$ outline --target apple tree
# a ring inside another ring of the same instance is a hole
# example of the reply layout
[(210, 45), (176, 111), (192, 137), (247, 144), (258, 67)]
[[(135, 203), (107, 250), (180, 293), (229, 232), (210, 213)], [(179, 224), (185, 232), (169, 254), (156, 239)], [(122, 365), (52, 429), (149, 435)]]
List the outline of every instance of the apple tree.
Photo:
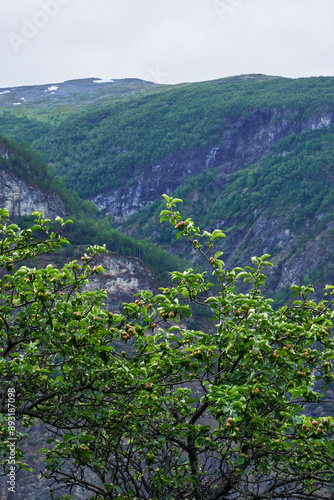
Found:
[[(80, 263), (73, 261), (59, 271), (52, 266), (37, 271), (22, 265), (19, 269), (11, 268), (14, 249), (19, 262), (22, 251), (48, 251), (60, 243), (56, 234), (38, 243), (16, 239), (23, 237), (17, 228), (7, 229), (3, 241), (10, 240), (1, 257), (8, 273), (2, 278), (1, 347), (2, 400), (5, 406), (8, 387), (16, 390), (17, 417), (29, 425), (37, 418), (48, 424), (52, 434), (44, 450), (46, 466), (44, 475), (51, 480), (54, 495), (70, 494), (73, 487), (81, 486), (95, 499), (159, 500), (164, 499), (226, 500), (239, 499), (332, 499), (334, 486), (334, 402), (329, 396), (333, 381), (333, 363), (334, 355), (332, 286), (326, 286), (323, 301), (312, 301), (312, 286), (292, 286), (292, 303), (279, 309), (260, 292), (266, 280), (265, 269), (271, 265), (267, 255), (253, 258), (250, 266), (228, 270), (215, 246), (224, 235), (220, 230), (201, 232), (191, 219), (184, 219), (176, 207), (180, 200), (164, 195), (167, 205), (160, 218), (174, 225), (177, 238), (182, 237), (203, 257), (203, 272), (188, 270), (172, 273), (172, 282), (157, 295), (142, 290), (133, 303), (125, 304), (121, 315), (106, 311), (103, 306), (103, 291), (86, 292), (83, 287), (90, 274), (100, 270), (91, 266), (91, 259), (100, 248), (91, 249)], [(196, 331), (187, 327), (187, 317), (192, 316), (192, 303), (211, 314), (211, 325)]]

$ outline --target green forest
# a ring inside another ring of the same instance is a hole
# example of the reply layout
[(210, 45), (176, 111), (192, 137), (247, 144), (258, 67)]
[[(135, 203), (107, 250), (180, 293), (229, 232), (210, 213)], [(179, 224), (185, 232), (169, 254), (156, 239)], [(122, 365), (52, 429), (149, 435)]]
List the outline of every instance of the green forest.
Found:
[[(244, 124), (235, 140), (242, 139), (243, 129), (270, 115), (270, 127), (290, 127), (291, 131), (278, 138), (254, 160), (248, 159), (247, 154), (241, 164), (226, 173), (224, 162), (205, 169), (197, 175), (184, 175), (173, 194), (185, 200), (186, 214), (195, 217), (199, 224), (208, 229), (214, 225), (221, 225), (230, 238), (220, 244), (229, 265), (236, 265), (263, 251), (277, 257), (276, 266), (281, 266), (305, 250), (311, 239), (317, 242), (320, 261), (302, 271), (301, 282), (311, 281), (316, 284), (319, 297), (323, 283), (334, 279), (332, 244), (333, 157), (333, 106), (334, 80), (330, 77), (292, 79), (259, 75), (245, 75), (207, 82), (148, 88), (126, 80), (115, 94), (105, 94), (103, 104), (90, 94), (85, 106), (78, 97), (82, 93), (67, 96), (64, 102), (73, 103), (66, 108), (61, 101), (49, 106), (27, 103), (19, 109), (4, 108), (0, 117), (0, 132), (20, 142), (21, 153), (34, 165), (28, 168), (15, 165), (16, 172), (27, 179), (32, 175), (33, 182), (60, 193), (77, 222), (73, 227), (73, 241), (85, 243), (102, 241), (94, 235), (102, 234), (110, 250), (141, 258), (158, 272), (164, 272), (178, 266), (175, 255), (184, 253), (184, 245), (180, 241), (175, 245), (171, 228), (160, 229), (158, 215), (163, 206), (159, 195), (153, 202), (117, 224), (109, 217), (103, 218), (88, 201), (96, 194), (104, 196), (148, 174), (147, 167), (167, 158), (172, 158), (188, 151), (199, 152), (218, 146), (223, 153), (226, 145), (226, 133)], [(261, 247), (261, 239), (270, 239), (273, 225), (277, 234), (288, 231), (294, 236), (285, 254), (282, 250), (283, 241), (276, 236), (272, 242)], [(251, 237), (259, 224), (263, 224), (262, 237)], [(269, 279), (271, 290), (281, 293)], [(288, 290), (288, 283), (281, 283), (279, 288)], [(157, 249), (144, 242), (142, 238), (155, 244)], [(125, 238), (125, 233), (135, 239)], [(320, 121), (325, 117), (325, 125)], [(14, 168), (8, 163), (6, 168)]]

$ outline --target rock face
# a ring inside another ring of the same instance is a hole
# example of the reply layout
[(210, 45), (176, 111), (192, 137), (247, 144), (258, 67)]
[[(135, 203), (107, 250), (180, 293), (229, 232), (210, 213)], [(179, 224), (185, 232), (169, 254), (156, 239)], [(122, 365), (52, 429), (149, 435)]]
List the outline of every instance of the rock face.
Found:
[(327, 223), (322, 231), (313, 238), (309, 238), (306, 245), (299, 243), (300, 233), (308, 234), (312, 229), (311, 225), (307, 223), (300, 227), (298, 233), (287, 228), (283, 217), (270, 219), (263, 213), (251, 227), (234, 231), (227, 239), (224, 251), (224, 261), (228, 269), (236, 265), (245, 266), (250, 265), (252, 255), (260, 256), (266, 253), (272, 255), (270, 259), (274, 266), (265, 270), (269, 279), (267, 283), (271, 291), (271, 295), (278, 293), (294, 284), (313, 283), (317, 282), (317, 273), (326, 266), (326, 282), (315, 287), (316, 297), (320, 300), (323, 294), (323, 288), (326, 283), (333, 284), (334, 280), (333, 258), (334, 236), (334, 221)]
[(211, 167), (213, 162), (210, 158), (211, 147), (209, 151), (206, 149), (184, 151), (171, 158), (163, 159), (158, 163), (146, 167), (141, 175), (133, 178), (129, 184), (110, 193), (105, 193), (95, 196), (91, 200), (104, 215), (111, 214), (116, 222), (121, 222), (134, 212), (143, 207), (148, 205), (164, 193), (168, 194), (173, 191), (187, 179), (192, 176), (196, 176), (202, 172), (209, 160)]
[(123, 302), (131, 302), (135, 300), (133, 295), (142, 290), (147, 290), (153, 293), (158, 293), (158, 284), (152, 272), (140, 260), (136, 258), (117, 256), (110, 254), (105, 254), (96, 259), (94, 263), (102, 266), (105, 272), (98, 275), (94, 275), (86, 286), (89, 291), (97, 288), (106, 290), (108, 295), (106, 306), (110, 311), (120, 311)]
[(104, 215), (112, 215), (117, 223), (121, 222), (134, 212), (160, 198), (163, 193), (169, 194), (191, 177), (198, 175), (206, 169), (216, 166), (221, 174), (229, 174), (255, 162), (271, 151), (276, 142), (293, 133), (298, 134), (311, 130), (318, 130), (331, 125), (334, 121), (334, 113), (317, 114), (304, 120), (296, 120), (297, 112), (291, 111), (279, 112), (273, 109), (262, 110), (256, 109), (246, 117), (232, 118), (228, 119), (220, 142), (222, 145), (213, 144), (204, 148), (181, 151), (172, 157), (162, 159), (158, 162), (145, 168), (140, 175), (133, 177), (129, 182), (125, 181), (125, 186), (112, 192), (100, 193), (90, 199)]
[(8, 210), (10, 217), (19, 217), (25, 215), (29, 215), (34, 211), (42, 212), (47, 217), (53, 218), (57, 216), (65, 215), (67, 211), (64, 204), (58, 195), (53, 193), (48, 193), (36, 187), (31, 185), (15, 176), (11, 172), (4, 170), (0, 170), (0, 207)]

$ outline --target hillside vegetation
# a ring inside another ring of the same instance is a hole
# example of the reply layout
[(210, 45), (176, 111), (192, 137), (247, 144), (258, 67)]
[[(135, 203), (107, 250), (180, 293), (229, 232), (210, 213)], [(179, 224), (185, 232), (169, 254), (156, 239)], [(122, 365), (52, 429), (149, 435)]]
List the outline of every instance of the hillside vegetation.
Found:
[[(26, 115), (7, 106), (0, 118), (0, 130), (18, 140), (26, 139), (43, 157), (58, 176), (64, 176), (68, 188), (78, 193), (81, 198), (95, 201), (104, 215), (111, 215), (123, 232), (137, 239), (144, 238), (164, 247), (169, 253), (184, 253), (182, 243), (172, 246), (172, 229), (158, 226), (158, 214), (161, 207), (161, 193), (171, 193), (184, 199), (186, 209), (203, 228), (221, 227), (230, 236), (221, 245), (227, 265), (246, 264), (252, 255), (270, 253), (275, 264), (270, 286), (276, 293), (282, 293), (293, 282), (303, 283), (313, 280), (320, 288), (327, 282), (334, 281), (333, 249), (334, 239), (333, 210), (333, 184), (334, 78), (328, 77), (293, 79), (260, 75), (243, 75), (214, 81), (171, 86), (139, 87), (125, 80), (121, 92), (99, 99), (95, 97), (75, 107), (85, 83), (73, 83), (72, 93), (49, 104), (49, 115), (47, 119), (45, 105), (25, 103)], [(119, 233), (111, 234), (110, 223), (98, 219), (93, 207), (87, 200), (80, 208), (92, 217), (90, 225), (83, 221), (81, 232), (88, 241), (96, 231), (105, 239), (109, 233), (112, 241), (123, 240)], [(145, 246), (138, 250), (134, 240), (125, 240), (132, 243), (121, 244), (122, 250), (151, 259), (151, 252)], [(68, 113), (56, 114), (68, 102)], [(113, 199), (111, 204), (105, 203), (109, 196)], [(113, 213), (117, 205), (119, 213)]]
[[(132, 238), (123, 234), (112, 227), (112, 217), (102, 218), (93, 204), (87, 200), (83, 202), (77, 194), (71, 192), (65, 187), (64, 180), (56, 178), (52, 170), (42, 158), (39, 152), (32, 150), (28, 142), (24, 141), (19, 143), (5, 136), (0, 135), (0, 169), (11, 172), (28, 183), (52, 193), (57, 193), (64, 202), (74, 224), (66, 227), (64, 232), (73, 245), (106, 244), (108, 250), (114, 253), (126, 256), (133, 256), (141, 259), (153, 269), (157, 276), (167, 278), (166, 272), (180, 267), (182, 259), (172, 256), (168, 256), (166, 251), (161, 249), (146, 241)], [(66, 247), (66, 255), (71, 256), (74, 252), (74, 246)], [(22, 221), (23, 225), (28, 224), (34, 217), (25, 216)]]
[(332, 78), (314, 78), (293, 80), (283, 78), (255, 75), (230, 78), (197, 84), (186, 84), (160, 89), (153, 92), (108, 104), (90, 104), (85, 111), (72, 114), (58, 124), (51, 121), (47, 124), (34, 121), (27, 137), (29, 119), (16, 117), (9, 114), (2, 116), (0, 130), (17, 139), (25, 138), (41, 151), (46, 160), (54, 164), (58, 173), (65, 176), (69, 188), (74, 190), (87, 199), (100, 192), (116, 189), (124, 184), (124, 178), (129, 179), (140, 172), (144, 166), (189, 148), (199, 148), (212, 144), (219, 145), (228, 118), (243, 116), (255, 109), (271, 108), (280, 111), (289, 110), (296, 121), (301, 121), (317, 110), (333, 109), (334, 84)]

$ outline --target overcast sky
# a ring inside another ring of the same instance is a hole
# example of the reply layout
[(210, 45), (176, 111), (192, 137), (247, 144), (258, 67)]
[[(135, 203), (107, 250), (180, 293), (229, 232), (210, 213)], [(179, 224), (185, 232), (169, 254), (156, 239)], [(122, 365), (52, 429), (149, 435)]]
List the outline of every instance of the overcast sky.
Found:
[(92, 77), (111, 79), (133, 77), (161, 83), (173, 83), (208, 80), (239, 74), (258, 73), (294, 77), (325, 75), (334, 76), (334, 0), (1, 0), (0, 87), (54, 83), (72, 79)]

